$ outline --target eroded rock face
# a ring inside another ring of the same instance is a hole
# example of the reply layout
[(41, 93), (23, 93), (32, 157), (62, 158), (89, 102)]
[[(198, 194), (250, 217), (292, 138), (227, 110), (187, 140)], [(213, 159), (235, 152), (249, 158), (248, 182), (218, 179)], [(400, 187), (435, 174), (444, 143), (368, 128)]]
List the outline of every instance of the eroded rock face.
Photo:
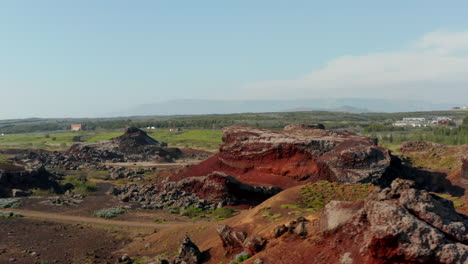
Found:
[(373, 140), (367, 137), (357, 135), (350, 132), (325, 130), (318, 126), (296, 125), (289, 125), (282, 131), (274, 131), (244, 126), (232, 126), (224, 129), (223, 140), (219, 153), (206, 161), (186, 169), (179, 174), (179, 178), (194, 176), (205, 176), (214, 171), (222, 171), (234, 176), (240, 181), (255, 185), (272, 185), (282, 188), (288, 188), (309, 181), (327, 180), (343, 183), (352, 183), (381, 182), (392, 161), (392, 157), (387, 149), (375, 146)]
[[(422, 190), (415, 189), (412, 181), (397, 179), (389, 187), (373, 194), (367, 198), (360, 207), (358, 203), (351, 205), (347, 202), (337, 202), (327, 205), (324, 211), (321, 225), (323, 232), (332, 234), (327, 236), (325, 245), (334, 245), (333, 241), (339, 240), (349, 244), (336, 249), (322, 248), (323, 252), (340, 251), (344, 252), (334, 252), (335, 255), (342, 255), (355, 261), (350, 263), (468, 263), (468, 218), (456, 212), (451, 202)], [(338, 215), (345, 215), (346, 220), (337, 224), (336, 220)], [(348, 240), (355, 241), (350, 244)], [(319, 254), (317, 258), (324, 257)]]
[(43, 163), (38, 160), (20, 160), (14, 161), (12, 160), (11, 164), (6, 164), (0, 165), (0, 197), (15, 196), (26, 196), (30, 194), (29, 189), (34, 188), (49, 189), (53, 191), (57, 191), (60, 189), (58, 183), (55, 181), (50, 173), (46, 171)]

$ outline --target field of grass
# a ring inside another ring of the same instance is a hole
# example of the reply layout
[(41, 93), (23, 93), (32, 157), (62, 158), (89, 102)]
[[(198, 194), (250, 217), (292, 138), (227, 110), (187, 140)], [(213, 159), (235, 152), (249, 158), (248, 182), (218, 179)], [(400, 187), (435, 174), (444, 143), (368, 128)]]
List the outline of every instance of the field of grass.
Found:
[[(123, 132), (109, 132), (83, 131), (85, 132), (42, 134), (15, 134), (0, 136), (0, 148), (25, 148), (36, 149), (63, 150), (68, 148), (75, 143), (73, 139), (79, 136), (82, 142), (93, 142), (110, 139), (122, 135)], [(184, 130), (180, 132), (170, 132), (166, 129), (160, 129), (147, 131), (149, 135), (159, 141), (166, 142), (170, 147), (189, 148), (194, 148), (212, 151), (216, 150), (221, 142), (222, 132), (218, 130)]]

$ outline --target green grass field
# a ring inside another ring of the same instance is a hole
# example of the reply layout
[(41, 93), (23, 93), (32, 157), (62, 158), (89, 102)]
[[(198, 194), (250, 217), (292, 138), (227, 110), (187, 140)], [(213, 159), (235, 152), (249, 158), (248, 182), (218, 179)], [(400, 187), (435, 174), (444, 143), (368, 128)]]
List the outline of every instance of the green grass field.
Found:
[[(79, 136), (83, 142), (93, 142), (110, 139), (122, 135), (124, 132), (107, 132), (83, 131), (85, 132), (42, 134), (37, 135), (23, 134), (15, 134), (0, 136), (0, 149), (13, 148), (48, 149), (49, 150), (61, 150), (69, 148), (74, 143), (72, 138)], [(166, 129), (160, 129), (147, 131), (149, 135), (159, 141), (166, 142), (170, 147), (191, 148), (201, 149), (211, 151), (217, 150), (218, 146), (221, 142), (222, 132), (217, 130), (184, 130), (180, 132), (170, 132)]]

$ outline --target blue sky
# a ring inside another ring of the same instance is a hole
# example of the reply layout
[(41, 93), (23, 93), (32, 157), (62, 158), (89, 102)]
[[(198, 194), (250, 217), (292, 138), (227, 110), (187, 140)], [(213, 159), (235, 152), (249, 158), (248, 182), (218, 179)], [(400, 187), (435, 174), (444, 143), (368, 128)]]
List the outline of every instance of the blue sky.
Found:
[(54, 0), (16, 0), (0, 2), (0, 119), (37, 116), (44, 117), (75, 117), (96, 116), (151, 102), (189, 98), (212, 99), (287, 99), (343, 96), (352, 97), (403, 98), (422, 94), (424, 100), (454, 102), (468, 97), (467, 63), (468, 31), (468, 1), (256, 1), (252, 0), (222, 1), (184, 1)]

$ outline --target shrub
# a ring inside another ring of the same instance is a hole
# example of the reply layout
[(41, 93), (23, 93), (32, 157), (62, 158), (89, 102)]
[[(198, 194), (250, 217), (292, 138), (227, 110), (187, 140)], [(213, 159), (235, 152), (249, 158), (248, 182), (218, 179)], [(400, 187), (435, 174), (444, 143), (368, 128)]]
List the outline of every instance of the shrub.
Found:
[(211, 213), (216, 220), (222, 220), (233, 217), (235, 215), (236, 211), (232, 209), (223, 207), (219, 208), (213, 209)]
[(239, 253), (239, 254), (235, 256), (234, 260), (229, 263), (230, 264), (237, 264), (241, 263), (250, 258), (250, 257), (246, 252), (243, 252)]
[(185, 216), (192, 218), (195, 218), (205, 213), (205, 211), (201, 209), (194, 206), (195, 205), (190, 205), (190, 206), (186, 208), (182, 211), (182, 215)]
[(88, 181), (86, 176), (82, 175), (74, 175), (72, 176), (67, 176), (66, 179), (61, 182), (62, 186), (64, 186), (67, 184), (72, 184), (73, 186), (73, 192), (77, 194), (88, 195), (89, 193), (96, 192), (98, 188), (97, 183)]
[(0, 211), (0, 217), (3, 218), (13, 218), (22, 217), (22, 215), (14, 212), (8, 211)]
[(116, 217), (117, 215), (125, 213), (125, 212), (126, 211), (121, 208), (109, 208), (107, 209), (102, 209), (97, 211), (96, 210), (94, 214), (96, 217), (105, 218), (107, 218), (105, 219)]
[(17, 208), (21, 204), (21, 200), (19, 199), (0, 199), (0, 208)]

